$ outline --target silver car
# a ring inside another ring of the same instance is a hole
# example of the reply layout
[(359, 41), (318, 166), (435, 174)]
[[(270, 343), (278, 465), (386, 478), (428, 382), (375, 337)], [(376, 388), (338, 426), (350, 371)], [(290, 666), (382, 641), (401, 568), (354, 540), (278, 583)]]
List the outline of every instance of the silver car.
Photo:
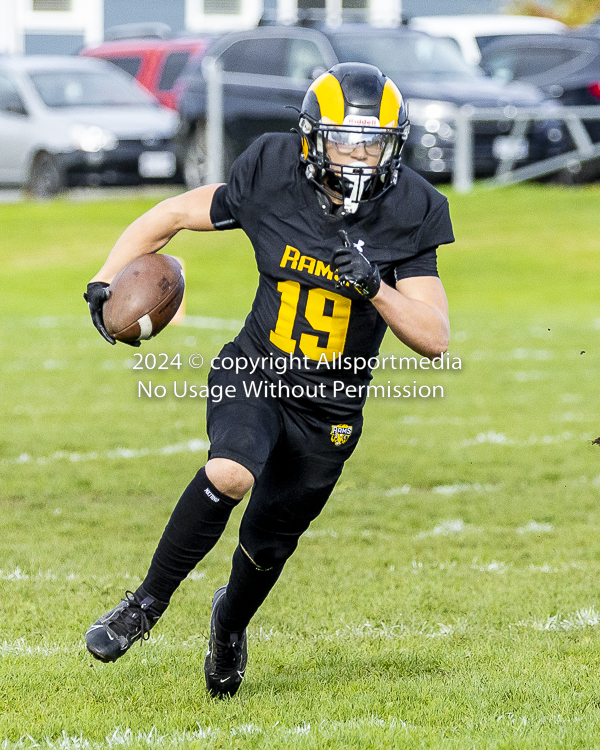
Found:
[(109, 63), (93, 59), (55, 56), (25, 56), (21, 57), (0, 57), (0, 185), (24, 187), (37, 197), (48, 197), (71, 185), (117, 185), (177, 179), (177, 158), (172, 139), (178, 127), (178, 114), (162, 106), (128, 76)]

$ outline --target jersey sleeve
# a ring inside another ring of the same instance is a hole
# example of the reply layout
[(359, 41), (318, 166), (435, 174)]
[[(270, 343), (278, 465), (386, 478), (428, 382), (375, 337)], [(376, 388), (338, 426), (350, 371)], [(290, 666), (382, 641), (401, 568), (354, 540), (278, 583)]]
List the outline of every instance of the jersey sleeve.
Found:
[(210, 220), (215, 230), (222, 230), (239, 228), (240, 226), (236, 219), (232, 215), (227, 202), (227, 185), (223, 184), (214, 193), (210, 209)]
[(418, 231), (416, 239), (417, 252), (412, 256), (396, 264), (394, 268), (394, 277), (396, 282), (402, 279), (419, 276), (439, 276), (437, 268), (437, 255), (436, 250), (439, 245), (453, 242), (454, 238), (447, 200), (444, 198), (438, 205), (428, 212)]
[(449, 213), (448, 201), (444, 198), (441, 202), (428, 213), (423, 222), (417, 236), (416, 243), (418, 252), (432, 248), (438, 247), (439, 245), (451, 243), (455, 240)]
[(397, 283), (402, 279), (420, 276), (439, 276), (437, 268), (437, 255), (435, 246), (422, 251), (418, 254), (399, 263), (394, 268), (394, 278)]
[(214, 194), (210, 212), (211, 221), (215, 229), (222, 230), (244, 227), (247, 220), (255, 215), (256, 207), (252, 208), (252, 204), (256, 202), (255, 197), (260, 194), (259, 186), (261, 167), (261, 157), (263, 149), (263, 138), (259, 138), (238, 157), (232, 167), (226, 184), (220, 186)]

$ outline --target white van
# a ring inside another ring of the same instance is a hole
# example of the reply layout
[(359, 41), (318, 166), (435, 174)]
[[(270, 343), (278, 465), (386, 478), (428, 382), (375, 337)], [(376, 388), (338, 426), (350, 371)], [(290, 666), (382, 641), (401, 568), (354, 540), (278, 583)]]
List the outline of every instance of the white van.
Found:
[(478, 65), (481, 59), (481, 49), (502, 35), (563, 33), (568, 27), (556, 20), (539, 17), (497, 14), (497, 15), (420, 16), (411, 18), (408, 23), (409, 27), (436, 36), (448, 39), (457, 45), (468, 63)]

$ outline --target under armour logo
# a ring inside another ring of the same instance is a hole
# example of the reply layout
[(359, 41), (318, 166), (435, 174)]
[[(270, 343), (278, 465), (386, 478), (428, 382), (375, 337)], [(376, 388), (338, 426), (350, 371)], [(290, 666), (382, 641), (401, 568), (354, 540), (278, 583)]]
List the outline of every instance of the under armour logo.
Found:
[(363, 253), (363, 249), (362, 248), (364, 247), (365, 243), (362, 239), (360, 239), (353, 243), (355, 248), (360, 252)]

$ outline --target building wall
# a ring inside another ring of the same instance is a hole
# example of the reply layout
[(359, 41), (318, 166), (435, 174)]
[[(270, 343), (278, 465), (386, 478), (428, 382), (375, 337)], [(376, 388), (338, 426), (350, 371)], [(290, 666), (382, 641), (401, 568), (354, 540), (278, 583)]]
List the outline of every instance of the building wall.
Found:
[(51, 34), (35, 33), (35, 34), (24, 34), (24, 54), (62, 55), (69, 55), (76, 54), (85, 44), (85, 38), (83, 34), (63, 34), (55, 33)]
[(21, 37), (17, 17), (17, 8), (15, 0), (8, 0), (4, 2), (0, 1), (0, 53), (7, 54), (15, 53), (21, 51)]
[(210, 32), (218, 33), (251, 28), (257, 24), (263, 13), (264, 0), (186, 0), (186, 29), (191, 32)]
[(492, 14), (504, 12), (509, 3), (505, 0), (402, 0), (402, 13), (404, 17), (435, 15), (483, 14)]
[(116, 25), (140, 22), (162, 22), (167, 24), (176, 32), (182, 32), (186, 30), (185, 19), (185, 12), (186, 0), (104, 0), (104, 30)]
[[(176, 32), (216, 32), (253, 27), (264, 12), (295, 16), (296, 0), (69, 0), (70, 11), (35, 11), (32, 0), (0, 0), (0, 53), (36, 53), (67, 54), (75, 52), (82, 44), (91, 45), (101, 43), (105, 30), (112, 26), (136, 22), (155, 21), (166, 23)], [(506, 9), (509, 0), (371, 0), (370, 18), (373, 23), (386, 25), (396, 18), (401, 6), (403, 16), (475, 13), (498, 13)], [(314, 0), (317, 6), (327, 6), (329, 15), (332, 8), (340, 11), (351, 0)], [(237, 8), (238, 13), (231, 13), (232, 8)], [(380, 20), (377, 14), (384, 14)]]
[(98, 44), (102, 39), (103, 34), (102, 19), (102, 0), (70, 0), (62, 10), (38, 10), (31, 0), (0, 0), (0, 53), (55, 54), (71, 54), (85, 44)]

